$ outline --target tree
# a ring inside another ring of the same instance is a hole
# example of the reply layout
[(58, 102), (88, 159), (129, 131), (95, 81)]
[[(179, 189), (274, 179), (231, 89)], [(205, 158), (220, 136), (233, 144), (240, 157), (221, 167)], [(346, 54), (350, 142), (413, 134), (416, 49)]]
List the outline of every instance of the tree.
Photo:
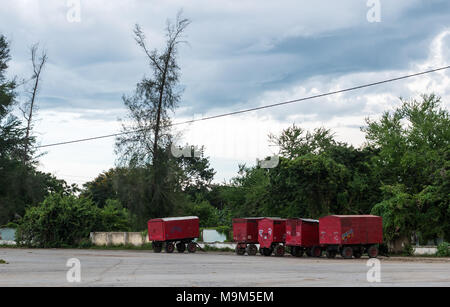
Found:
[(24, 147), (33, 145), (35, 140), (30, 134), (27, 138), (26, 128), (23, 128), (23, 124), (17, 117), (13, 115), (13, 109), (16, 103), (16, 84), (15, 80), (7, 80), (6, 75), (9, 60), (11, 59), (9, 45), (7, 39), (2, 35), (0, 35), (0, 224), (4, 224), (8, 222), (21, 217), (25, 212), (26, 206), (34, 206), (40, 203), (50, 193), (54, 192), (69, 193), (73, 191), (73, 187), (69, 187), (64, 181), (56, 179), (54, 176), (36, 170), (35, 166), (29, 163), (23, 164), (24, 154)]
[(117, 138), (116, 146), (117, 150), (121, 155), (123, 160), (134, 165), (150, 164), (157, 165), (160, 149), (168, 146), (171, 138), (169, 130), (170, 119), (168, 113), (176, 108), (181, 94), (178, 88), (180, 69), (177, 63), (178, 44), (182, 43), (182, 35), (190, 21), (182, 16), (179, 11), (175, 24), (168, 21), (166, 31), (166, 45), (163, 51), (154, 50), (150, 51), (147, 46), (144, 32), (139, 25), (135, 26), (134, 32), (136, 42), (144, 51), (148, 59), (153, 76), (142, 80), (137, 86), (134, 96), (122, 98), (129, 111), (128, 115), (131, 122), (122, 125), (123, 131), (127, 136)]
[[(376, 174), (380, 179), (384, 191), (390, 191), (384, 195), (384, 200), (373, 208), (373, 212), (383, 216), (385, 221), (385, 232), (386, 236), (393, 239), (403, 235), (409, 238), (414, 234), (423, 242), (441, 237), (450, 238), (449, 204), (448, 166), (450, 147), (450, 120), (448, 111), (440, 107), (440, 98), (434, 95), (423, 95), (421, 100), (402, 101), (402, 106), (391, 112), (385, 112), (380, 121), (372, 121), (367, 118), (366, 138), (369, 145), (378, 149), (378, 153), (372, 160)], [(405, 208), (407, 203), (411, 210), (399, 210)], [(405, 219), (408, 223), (401, 223)]]
[(269, 136), (269, 141), (274, 145), (278, 146), (280, 150), (279, 154), (286, 158), (292, 159), (308, 153), (314, 153), (318, 154), (327, 150), (332, 146), (337, 145), (333, 138), (333, 135), (330, 130), (323, 128), (316, 128), (313, 132), (307, 131), (300, 127), (293, 124), (292, 126), (286, 129), (278, 136), (271, 134)]
[(177, 107), (181, 93), (179, 86), (180, 69), (177, 63), (178, 45), (182, 43), (183, 34), (190, 21), (182, 16), (180, 11), (174, 24), (168, 20), (166, 31), (166, 45), (162, 51), (148, 49), (144, 33), (139, 25), (135, 26), (134, 33), (137, 44), (141, 47), (147, 56), (152, 73), (152, 77), (147, 77), (138, 83), (134, 96), (122, 98), (128, 110), (128, 122), (121, 124), (124, 135), (116, 139), (116, 152), (119, 156), (119, 162), (138, 169), (136, 172), (143, 184), (135, 184), (144, 188), (136, 194), (141, 196), (140, 207), (136, 208), (140, 214), (136, 214), (140, 220), (140, 224), (145, 225), (146, 219), (153, 215), (169, 215), (175, 206), (176, 195), (174, 195), (178, 180), (174, 163), (169, 149), (172, 139), (170, 131), (170, 120), (169, 113)]
[(32, 46), (30, 51), (31, 55), (31, 59), (33, 70), (32, 76), (30, 80), (33, 82), (31, 88), (28, 92), (29, 100), (25, 102), (21, 108), (22, 113), (24, 118), (26, 122), (25, 142), (25, 146), (23, 156), (23, 162), (25, 163), (29, 161), (33, 154), (30, 149), (30, 140), (31, 132), (33, 124), (33, 117), (37, 109), (36, 100), (42, 76), (43, 69), (48, 59), (47, 56), (46, 51), (42, 51), (41, 55), (38, 56), (39, 43)]

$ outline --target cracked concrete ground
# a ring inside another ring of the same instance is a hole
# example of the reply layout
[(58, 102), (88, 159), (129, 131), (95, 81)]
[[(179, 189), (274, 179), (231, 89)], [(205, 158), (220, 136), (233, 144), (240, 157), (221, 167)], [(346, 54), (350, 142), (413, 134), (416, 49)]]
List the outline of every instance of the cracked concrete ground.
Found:
[[(340, 259), (283, 257), (245, 256), (238, 256), (231, 253), (204, 252), (177, 254), (156, 254), (151, 251), (113, 250), (47, 249), (15, 249), (0, 248), (0, 259), (4, 259), (9, 264), (0, 264), (0, 286), (152, 286), (171, 286), (204, 287), (209, 286), (234, 287), (247, 286), (251, 287), (274, 286), (450, 286), (450, 258), (381, 258), (381, 283), (369, 283), (366, 276), (369, 269), (366, 258), (348, 260)], [(81, 283), (68, 283), (66, 277), (69, 268), (66, 264), (69, 258), (78, 258), (81, 264)]]

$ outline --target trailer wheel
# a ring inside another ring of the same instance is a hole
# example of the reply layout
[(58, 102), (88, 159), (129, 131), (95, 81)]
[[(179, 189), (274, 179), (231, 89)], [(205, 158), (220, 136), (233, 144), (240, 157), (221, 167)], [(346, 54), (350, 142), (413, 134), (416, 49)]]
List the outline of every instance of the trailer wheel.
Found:
[(258, 250), (256, 245), (254, 244), (249, 244), (247, 247), (247, 254), (251, 256), (255, 256), (257, 254)]
[(176, 246), (178, 252), (180, 253), (184, 253), (186, 249), (186, 247), (185, 243), (178, 243)]
[(246, 250), (245, 248), (239, 247), (237, 246), (235, 250), (235, 251), (237, 255), (241, 255), (241, 256), (245, 254)]
[(272, 252), (272, 250), (268, 248), (262, 248), (261, 250), (263, 255), (266, 256), (271, 256)]
[(373, 245), (369, 247), (367, 252), (370, 259), (371, 258), (376, 258), (378, 256), (379, 252), (379, 250), (377, 246), (375, 245)]
[(357, 259), (361, 258), (362, 254), (360, 250), (355, 251), (353, 252), (353, 256)]
[(189, 253), (195, 253), (197, 248), (197, 247), (196, 243), (192, 242), (189, 242), (187, 245), (187, 249)]
[(297, 246), (290, 246), (290, 251), (291, 255), (295, 257), (297, 254), (299, 250), (299, 247)]
[(173, 243), (169, 242), (167, 242), (165, 248), (166, 253), (173, 253), (174, 249), (175, 249), (175, 245)]
[(152, 246), (154, 253), (160, 253), (162, 250), (162, 244), (160, 243), (152, 242)]
[(306, 254), (308, 257), (312, 257), (311, 248), (307, 248), (306, 250)]
[(327, 250), (326, 253), (326, 257), (330, 259), (332, 259), (336, 257), (336, 251), (332, 250)]
[(347, 259), (351, 259), (353, 255), (353, 248), (348, 246), (347, 246), (343, 248), (341, 254), (343, 258)]
[(280, 257), (284, 256), (285, 252), (285, 247), (283, 245), (279, 245), (275, 247), (275, 256)]
[(314, 246), (311, 251), (311, 253), (313, 257), (317, 257), (318, 258), (322, 256), (322, 249), (320, 247), (316, 246)]

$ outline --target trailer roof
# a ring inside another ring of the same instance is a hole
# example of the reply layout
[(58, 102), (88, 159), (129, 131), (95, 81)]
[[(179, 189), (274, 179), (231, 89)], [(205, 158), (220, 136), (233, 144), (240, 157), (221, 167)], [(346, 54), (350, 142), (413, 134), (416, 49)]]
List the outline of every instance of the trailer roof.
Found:
[(174, 217), (162, 218), (152, 219), (154, 220), (171, 221), (179, 220), (183, 220), (200, 219), (196, 216), (190, 216), (186, 217)]
[(329, 215), (333, 217), (343, 218), (347, 218), (364, 217), (378, 217), (380, 216), (370, 215)]
[(299, 219), (306, 222), (317, 223), (319, 222), (319, 220), (309, 219), (304, 218), (301, 218)]

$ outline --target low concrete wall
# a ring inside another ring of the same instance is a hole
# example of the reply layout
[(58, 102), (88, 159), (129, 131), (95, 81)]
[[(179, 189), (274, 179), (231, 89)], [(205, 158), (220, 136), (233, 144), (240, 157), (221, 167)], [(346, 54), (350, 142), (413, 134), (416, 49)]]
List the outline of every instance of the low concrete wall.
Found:
[(208, 243), (214, 243), (218, 242), (222, 243), (226, 241), (227, 238), (225, 234), (219, 233), (217, 230), (213, 229), (204, 229), (202, 232), (202, 234), (203, 242)]
[(435, 246), (416, 246), (418, 247), (414, 247), (414, 255), (432, 255), (436, 254), (437, 250), (437, 247)]
[(140, 246), (145, 243), (149, 243), (148, 237), (143, 235), (139, 232), (91, 232), (90, 235), (90, 239), (93, 244), (98, 246), (113, 245), (126, 245), (131, 244), (136, 246)]

